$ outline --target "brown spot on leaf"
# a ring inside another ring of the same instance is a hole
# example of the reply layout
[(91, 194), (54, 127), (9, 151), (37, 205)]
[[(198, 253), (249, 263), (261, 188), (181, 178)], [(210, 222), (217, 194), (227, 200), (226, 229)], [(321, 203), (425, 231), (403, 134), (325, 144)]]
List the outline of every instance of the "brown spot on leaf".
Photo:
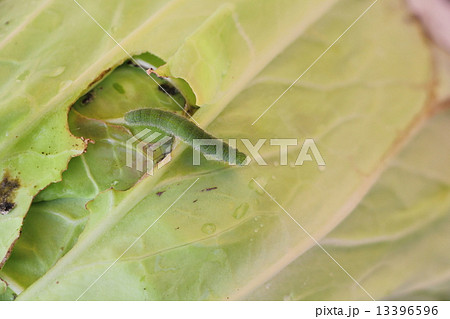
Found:
[(11, 177), (8, 172), (4, 173), (2, 181), (0, 183), (0, 214), (3, 215), (8, 214), (16, 205), (14, 201), (15, 197), (16, 190), (21, 186), (19, 180)]
[(155, 194), (160, 197), (165, 191), (160, 191)]
[(159, 91), (161, 91), (168, 94), (173, 96), (174, 95), (178, 94), (179, 92), (175, 87), (168, 83), (163, 83), (158, 86)]
[(91, 92), (89, 92), (82, 98), (81, 103), (84, 105), (91, 103), (94, 99), (94, 94)]
[(211, 187), (209, 188), (208, 188), (201, 190), (202, 192), (207, 191), (215, 190), (219, 187)]

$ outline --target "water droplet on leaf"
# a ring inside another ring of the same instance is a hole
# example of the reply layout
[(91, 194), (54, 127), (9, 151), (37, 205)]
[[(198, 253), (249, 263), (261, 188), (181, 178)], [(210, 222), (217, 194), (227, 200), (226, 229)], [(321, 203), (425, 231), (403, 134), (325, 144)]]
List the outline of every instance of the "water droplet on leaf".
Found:
[(113, 87), (117, 92), (121, 94), (125, 94), (125, 90), (122, 85), (118, 83), (115, 83), (114, 82)]
[(28, 71), (30, 70), (25, 70), (24, 72), (20, 74), (17, 78), (17, 82), (19, 82), (25, 80), (28, 76), (30, 72)]
[(205, 234), (213, 234), (216, 230), (216, 225), (211, 223), (207, 223), (203, 225), (201, 229)]
[(46, 72), (46, 76), (51, 77), (55, 77), (61, 75), (64, 71), (65, 70), (65, 66), (60, 66), (49, 70)]
[(243, 203), (234, 211), (233, 216), (235, 219), (239, 219), (243, 217), (247, 213), (249, 206), (249, 204), (247, 203)]

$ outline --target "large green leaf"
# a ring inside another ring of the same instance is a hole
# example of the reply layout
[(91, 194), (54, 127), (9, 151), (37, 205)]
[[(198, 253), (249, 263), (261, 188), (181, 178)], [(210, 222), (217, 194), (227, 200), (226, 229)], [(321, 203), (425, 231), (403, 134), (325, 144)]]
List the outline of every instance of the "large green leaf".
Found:
[[(90, 86), (102, 78), (109, 69), (121, 63), (128, 56), (72, 1), (58, 1), (44, 0), (26, 4), (12, 0), (1, 2), (0, 47), (0, 166), (3, 177), (19, 181), (20, 186), (12, 195), (8, 202), (16, 205), (7, 215), (0, 215), (0, 266), (6, 261), (7, 254), (19, 234), (23, 218), (27, 211), (33, 196), (50, 183), (61, 179), (61, 173), (66, 167), (70, 157), (80, 154), (85, 146), (79, 139), (75, 139), (67, 129), (66, 119), (68, 107)], [(199, 10), (181, 1), (134, 1), (125, 5), (123, 1), (109, 1), (81, 2), (91, 12), (95, 12), (100, 23), (117, 39), (126, 43), (140, 44), (138, 48), (129, 47), (130, 52), (137, 53), (154, 48), (166, 54), (183, 41), (183, 32), (190, 32), (213, 10), (216, 4), (197, 6)], [(176, 34), (172, 41), (160, 41), (164, 35), (153, 32), (154, 39), (147, 37), (149, 29), (164, 27), (169, 21), (166, 17), (175, 15), (178, 9), (189, 15), (171, 24), (176, 27), (177, 23), (184, 25), (183, 31)]]
[[(260, 138), (314, 138), (327, 164), (322, 172), (313, 161), (298, 167), (276, 165), (279, 151), (267, 143), (261, 150), (270, 166), (264, 167), (254, 165), (237, 169), (214, 163), (205, 163), (196, 169), (191, 166), (191, 150), (180, 146), (173, 152), (174, 160), (127, 191), (110, 190), (101, 194), (89, 205), (90, 219), (75, 245), (43, 276), (21, 294), (20, 299), (190, 299), (263, 298), (258, 289), (271, 278), (280, 283), (291, 274), (300, 278), (295, 287), (286, 291), (269, 288), (270, 298), (336, 298), (338, 290), (314, 297), (314, 292), (302, 290), (302, 272), (295, 266), (298, 261), (311, 264), (311, 272), (320, 270), (321, 254), (309, 250), (315, 243), (252, 181), (253, 177), (288, 210), (315, 238), (320, 239), (336, 228), (337, 242), (358, 235), (351, 232), (339, 236), (339, 230), (360, 221), (345, 220), (380, 176), (388, 161), (427, 115), (432, 79), (430, 54), (417, 27), (406, 19), (406, 12), (400, 3), (380, 2), (339, 42), (254, 126), (250, 124), (370, 5), (369, 1), (344, 0), (340, 1), (266, 1), (255, 7), (251, 1), (235, 1), (222, 5), (214, 1), (173, 1), (165, 5), (161, 3), (143, 4), (137, 9), (119, 1), (123, 14), (115, 17), (114, 9), (102, 11), (102, 2), (86, 3), (86, 9), (133, 54), (149, 50), (169, 62), (158, 72), (185, 79), (191, 86), (201, 107), (194, 117), (200, 124), (219, 137)], [(87, 69), (78, 75), (70, 92), (77, 97), (89, 85), (88, 77), (117, 64), (125, 55), (86, 16), (71, 8), (68, 19), (79, 20), (98, 43), (94, 57), (80, 57)], [(376, 282), (377, 276), (365, 278), (367, 268), (353, 268), (345, 264), (376, 298), (385, 298), (401, 291), (402, 279), (384, 287)], [(359, 251), (362, 257), (382, 262), (391, 251), (373, 257), (370, 249), (343, 250), (348, 264)], [(431, 268), (419, 265), (409, 275), (418, 276)], [(151, 225), (150, 229), (110, 268), (119, 256)], [(351, 298), (368, 298), (358, 286)], [(295, 160), (300, 147), (291, 147), (289, 161)], [(173, 203), (197, 178), (201, 178), (171, 207)], [(325, 275), (315, 273), (312, 277), (319, 281), (325, 280)], [(73, 54), (86, 54), (84, 49), (76, 47)], [(403, 262), (410, 257), (406, 255), (397, 257)], [(336, 269), (344, 282), (347, 278)]]
[[(60, 179), (70, 157), (81, 153), (85, 145), (70, 135), (66, 128), (65, 119), (68, 107), (89, 87), (126, 58), (127, 54), (122, 48), (133, 54), (150, 51), (167, 60), (171, 57), (191, 34), (217, 11), (222, 1), (136, 1), (126, 3), (120, 0), (112, 1), (80, 1), (85, 11), (94, 13), (96, 21), (115, 39), (121, 42), (122, 49), (73, 1), (35, 1), (34, 5), (26, 6), (11, 0), (1, 2), (1, 12), (11, 13), (2, 17), (0, 49), (1, 86), (0, 123), (0, 164), (5, 178), (19, 181), (20, 186), (12, 195), (6, 206), (16, 208), (4, 216), (0, 216), (0, 254), (3, 264), (12, 245), (19, 235), (22, 222), (33, 196), (48, 184)], [(337, 0), (310, 1), (268, 2), (268, 8), (263, 11), (272, 19), (274, 14), (282, 26), (276, 28), (262, 20), (256, 21), (271, 37), (267, 44), (273, 43), (279, 49), (260, 59), (258, 68), (253, 68), (253, 75), (283, 49), (278, 37), (285, 34), (287, 26), (295, 33), (282, 43), (286, 46), (294, 35), (302, 32), (311, 22), (309, 16), (317, 18)], [(237, 13), (250, 11), (249, 1), (236, 1)], [(292, 10), (301, 12), (303, 19), (293, 15)]]

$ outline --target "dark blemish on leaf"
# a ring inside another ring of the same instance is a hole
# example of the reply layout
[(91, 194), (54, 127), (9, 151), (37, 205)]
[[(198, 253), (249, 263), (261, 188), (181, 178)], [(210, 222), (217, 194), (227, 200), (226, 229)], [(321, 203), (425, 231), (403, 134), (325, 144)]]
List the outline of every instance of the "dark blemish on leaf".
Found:
[(168, 83), (163, 83), (158, 86), (158, 89), (163, 92), (173, 96), (174, 95), (178, 94), (179, 92), (175, 87)]
[(81, 103), (84, 105), (91, 103), (94, 99), (94, 96), (92, 92), (88, 92), (82, 99)]
[(135, 67), (139, 67), (139, 65), (135, 63), (131, 60), (129, 60), (125, 63), (128, 65)]
[(212, 188), (208, 188), (201, 190), (202, 192), (207, 191), (215, 190), (219, 187), (210, 187)]
[(59, 284), (59, 281), (56, 281), (56, 284)]
[(190, 105), (186, 105), (186, 111), (189, 115), (193, 116), (195, 113), (199, 108), (200, 107)]
[(9, 213), (16, 205), (14, 201), (15, 195), (16, 190), (20, 187), (20, 183), (18, 179), (14, 179), (10, 177), (10, 175), (6, 172), (3, 176), (2, 182), (1, 180), (0, 185), (0, 214), (5, 215)]
[(5, 25), (7, 25), (11, 22), (7, 21), (6, 20)]
[(90, 87), (94, 84), (100, 81), (111, 69), (112, 68), (109, 68), (107, 69), (102, 72), (90, 83), (88, 87)]
[(179, 226), (174, 229), (178, 230), (180, 229), (180, 228)]
[(192, 202), (195, 203), (199, 200), (197, 199), (196, 199)]
[(165, 191), (159, 191), (161, 192), (157, 192), (156, 195), (160, 197)]

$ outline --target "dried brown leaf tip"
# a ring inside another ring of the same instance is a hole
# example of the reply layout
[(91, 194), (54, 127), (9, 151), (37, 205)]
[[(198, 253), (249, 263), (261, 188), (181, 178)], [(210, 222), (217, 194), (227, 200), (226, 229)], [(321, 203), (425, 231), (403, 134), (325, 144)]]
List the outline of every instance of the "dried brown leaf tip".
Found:
[(17, 204), (14, 202), (16, 190), (20, 187), (20, 183), (18, 179), (11, 178), (8, 172), (5, 172), (2, 180), (0, 183), (0, 214), (5, 215), (9, 213)]

